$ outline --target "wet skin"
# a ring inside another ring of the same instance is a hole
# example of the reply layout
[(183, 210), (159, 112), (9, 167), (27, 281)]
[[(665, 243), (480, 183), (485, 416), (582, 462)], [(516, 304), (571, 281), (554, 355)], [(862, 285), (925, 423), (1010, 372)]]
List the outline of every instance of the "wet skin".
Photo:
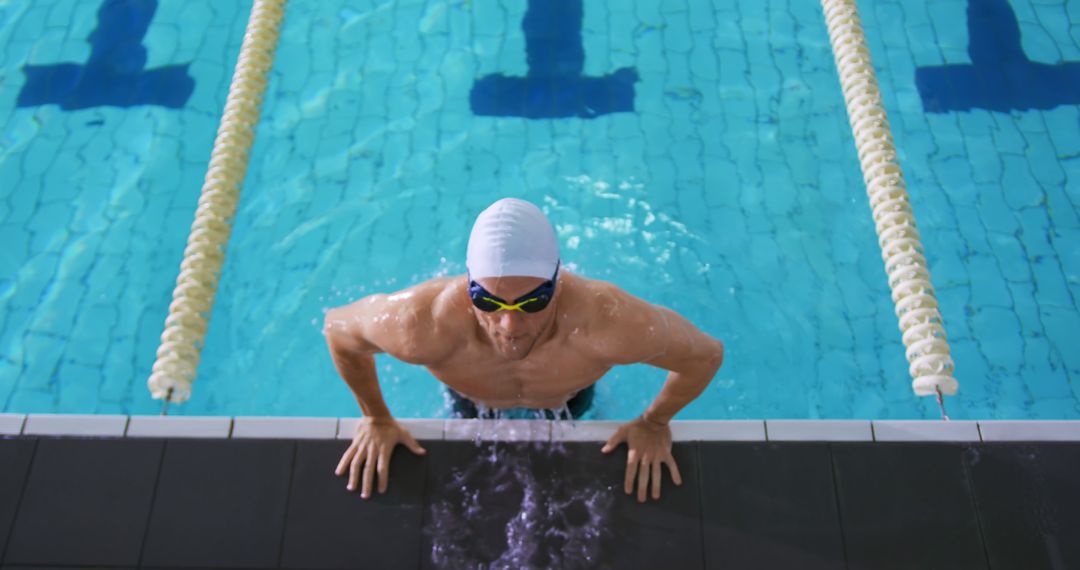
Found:
[[(602, 449), (606, 454), (625, 441), (630, 447), (624, 487), (631, 494), (636, 483), (639, 500), (644, 500), (651, 483), (653, 498), (660, 498), (660, 466), (666, 463), (677, 485), (682, 482), (671, 454), (670, 419), (706, 387), (723, 360), (723, 345), (674, 312), (643, 301), (606, 282), (587, 279), (562, 270), (552, 303), (539, 313), (500, 310), (489, 314), (474, 308), (468, 296), (466, 276), (437, 278), (389, 295), (373, 295), (327, 313), (324, 330), (335, 366), (353, 391), (364, 415), (353, 441), (336, 469), (338, 476), (349, 472), (349, 490), (354, 490), (362, 477), (362, 496), (369, 497), (373, 480), (377, 474), (379, 492), (386, 491), (392, 448), (400, 442), (418, 454), (424, 449), (391, 417), (379, 390), (373, 355), (381, 351), (406, 362), (425, 366), (439, 380), (472, 400), (492, 408), (557, 408), (614, 366), (642, 362), (670, 371), (666, 384), (643, 415), (620, 428)], [(545, 280), (531, 277), (479, 278), (478, 283), (501, 299), (515, 299), (532, 291)]]

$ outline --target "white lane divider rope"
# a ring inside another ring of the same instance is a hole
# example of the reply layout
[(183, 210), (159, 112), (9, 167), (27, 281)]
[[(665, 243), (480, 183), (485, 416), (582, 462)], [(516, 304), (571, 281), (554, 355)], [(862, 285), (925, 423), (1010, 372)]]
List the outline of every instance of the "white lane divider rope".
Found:
[(279, 36), (286, 0), (255, 0), (251, 11), (203, 186), (159, 347), (148, 385), (152, 398), (176, 402), (186, 401), (190, 396), (204, 340), (240, 190), (245, 177), (261, 105)]
[(924, 396), (954, 395), (959, 385), (953, 376), (954, 367), (937, 303), (902, 173), (897, 160), (895, 147), (860, 20), (854, 0), (821, 0), (843, 92), (879, 239), (889, 283), (916, 395)]

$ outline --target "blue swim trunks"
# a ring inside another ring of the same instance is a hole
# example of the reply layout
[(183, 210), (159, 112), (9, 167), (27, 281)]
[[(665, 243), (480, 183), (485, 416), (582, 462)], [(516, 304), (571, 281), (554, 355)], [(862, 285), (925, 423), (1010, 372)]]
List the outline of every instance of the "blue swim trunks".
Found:
[[(451, 417), (462, 419), (492, 419), (496, 417), (497, 410), (487, 409), (481, 413), (476, 403), (452, 389), (448, 387), (446, 389), (451, 401)], [(580, 391), (566, 403), (573, 419), (580, 419), (591, 407), (594, 398), (595, 384)], [(556, 419), (556, 410), (542, 409), (524, 409), (524, 417)]]

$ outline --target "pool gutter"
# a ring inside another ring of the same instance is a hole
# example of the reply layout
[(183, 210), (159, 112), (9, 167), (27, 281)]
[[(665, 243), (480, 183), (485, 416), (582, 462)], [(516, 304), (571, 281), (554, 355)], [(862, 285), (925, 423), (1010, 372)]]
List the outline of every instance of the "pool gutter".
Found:
[[(711, 441), (784, 442), (807, 441), (897, 442), (911, 441), (930, 442), (1080, 441), (1080, 421), (1064, 420), (804, 420), (776, 419), (772, 420), (693, 420), (675, 421), (671, 424), (674, 441)], [(350, 439), (358, 419), (354, 418), (231, 416), (150, 416), (55, 414), (0, 414), (0, 436), (151, 437), (227, 439)], [(543, 420), (400, 419), (400, 423), (420, 440), (553, 441), (606, 441), (624, 421), (598, 421), (555, 422)]]

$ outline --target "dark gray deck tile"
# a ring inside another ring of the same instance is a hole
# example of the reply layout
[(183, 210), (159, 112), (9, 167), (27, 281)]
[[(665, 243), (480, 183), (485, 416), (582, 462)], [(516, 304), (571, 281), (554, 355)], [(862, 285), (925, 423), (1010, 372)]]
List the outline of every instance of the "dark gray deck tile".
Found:
[(684, 479), (684, 486), (675, 488), (665, 470), (661, 501), (641, 504), (621, 491), (627, 455), (624, 446), (610, 456), (601, 455), (599, 442), (563, 443), (507, 443), (475, 445), (471, 442), (428, 442), (427, 509), (422, 563), (424, 568), (463, 568), (483, 565), (552, 568), (702, 568), (702, 555), (696, 452), (691, 445), (676, 445), (674, 452)]
[(101, 566), (96, 567), (86, 566), (55, 566), (51, 565), (41, 566), (20, 566), (5, 565), (0, 566), (0, 570), (96, 570), (100, 569), (107, 570), (122, 570), (130, 567), (123, 567)]
[(875, 444), (832, 444), (833, 460), (848, 565), (850, 569), (986, 570), (988, 566), (980, 534), (970, 486), (962, 460), (963, 446), (948, 444)]
[(637, 503), (636, 497), (623, 493), (623, 485), (627, 456), (626, 446), (622, 446), (609, 456), (599, 453), (600, 445), (588, 444), (567, 445), (569, 453), (566, 462), (567, 482), (579, 488), (590, 488), (607, 491), (613, 502), (608, 532), (612, 534), (612, 548), (603, 552), (599, 562), (610, 563), (610, 568), (671, 568), (688, 569), (703, 568), (704, 561), (701, 525), (700, 487), (697, 444), (675, 443), (673, 454), (683, 478), (683, 486), (674, 486), (665, 466), (663, 469), (662, 500)]
[[(2, 565), (0, 570), (127, 570), (129, 569), (134, 570), (138, 567), (133, 566), (129, 567), (125, 566), (65, 566), (45, 565), (41, 566), (37, 565), (31, 566), (9, 565)], [(182, 569), (174, 569), (177, 570), (184, 570)]]
[(971, 448), (965, 456), (971, 474), (983, 532), (992, 568), (1032, 570), (1080, 568), (1080, 485), (1080, 445), (1059, 443), (1027, 443), (1023, 444), (986, 444)]
[(706, 568), (723, 569), (754, 569), (797, 568), (807, 570), (844, 569), (844, 556), (839, 517), (836, 504), (829, 446), (825, 444), (756, 444), (702, 443), (699, 447), (701, 481), (706, 482), (701, 489)]
[(143, 567), (224, 567), (273, 568), (278, 563), (296, 442), (271, 440), (169, 440), (166, 447), (142, 560)]
[(7, 539), (11, 530), (32, 458), (37, 439), (33, 438), (0, 438), (0, 469), (0, 561), (3, 561), (6, 548)]
[(38, 444), (4, 560), (5, 564), (117, 566), (137, 566), (162, 454), (163, 441), (152, 440), (41, 438)]
[(420, 564), (421, 526), (423, 513), (425, 460), (401, 446), (396, 449), (391, 462), (391, 480), (386, 494), (375, 493), (369, 500), (361, 500), (359, 492), (350, 493), (345, 488), (347, 477), (336, 477), (333, 472), (350, 441), (299, 441), (284, 539), (282, 567), (302, 569), (371, 568), (376, 569), (393, 568), (418, 569)]

